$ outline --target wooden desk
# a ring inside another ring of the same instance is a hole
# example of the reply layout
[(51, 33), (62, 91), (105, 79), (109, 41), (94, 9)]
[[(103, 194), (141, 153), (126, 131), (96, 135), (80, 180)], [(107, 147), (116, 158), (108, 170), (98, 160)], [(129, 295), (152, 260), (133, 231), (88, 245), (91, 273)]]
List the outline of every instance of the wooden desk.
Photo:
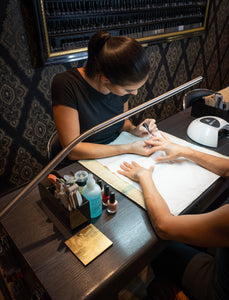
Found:
[[(71, 236), (70, 232), (47, 211), (42, 210), (37, 187), (15, 207), (1, 222), (23, 257), (30, 267), (49, 295), (52, 300), (87, 299), (111, 299), (116, 297), (118, 291), (137, 273), (155, 257), (168, 243), (157, 239), (146, 212), (137, 205), (116, 191), (116, 195), (119, 202), (118, 212), (114, 216), (108, 215), (105, 210), (95, 224), (107, 237), (113, 241), (113, 246), (86, 267), (65, 247), (64, 241)], [(186, 130), (193, 117), (190, 117), (190, 111), (188, 110), (177, 114), (159, 123), (158, 128), (189, 141), (186, 135)], [(209, 190), (196, 200), (186, 211), (191, 212), (203, 212), (223, 192), (228, 188), (228, 181), (221, 178), (212, 185)], [(228, 139), (224, 138), (220, 140), (217, 151), (228, 156)], [(2, 198), (0, 204), (0, 210), (10, 201), (17, 191)], [(83, 168), (76, 163), (66, 168), (75, 170)]]

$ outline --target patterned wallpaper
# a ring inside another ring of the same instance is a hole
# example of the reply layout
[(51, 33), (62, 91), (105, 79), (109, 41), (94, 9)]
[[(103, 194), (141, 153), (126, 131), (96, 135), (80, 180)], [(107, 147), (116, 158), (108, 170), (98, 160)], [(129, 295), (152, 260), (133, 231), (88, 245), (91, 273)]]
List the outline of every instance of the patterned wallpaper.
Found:
[[(69, 64), (59, 64), (33, 68), (33, 63), (36, 59), (37, 55), (36, 33), (31, 25), (31, 20), (26, 13), (30, 1), (6, 0), (0, 2), (0, 119), (1, 123), (0, 132), (0, 193), (4, 193), (29, 182), (44, 166), (47, 162), (46, 153), (47, 142), (55, 127), (52, 116), (50, 88), (50, 83), (54, 74), (61, 72), (73, 66), (82, 66), (82, 61)], [(159, 43), (146, 48), (151, 64), (151, 71), (149, 79), (145, 86), (141, 88), (137, 96), (131, 97), (130, 106), (132, 107), (159, 95), (200, 75), (204, 77), (201, 87), (219, 90), (229, 85), (228, 69), (229, 65), (229, 53), (228, 0), (211, 0), (207, 30), (203, 35), (166, 43)], [(133, 121), (137, 123), (146, 117), (153, 117), (160, 121), (182, 109), (181, 96), (178, 96), (161, 103), (134, 117)], [(28, 30), (32, 39), (26, 38)]]

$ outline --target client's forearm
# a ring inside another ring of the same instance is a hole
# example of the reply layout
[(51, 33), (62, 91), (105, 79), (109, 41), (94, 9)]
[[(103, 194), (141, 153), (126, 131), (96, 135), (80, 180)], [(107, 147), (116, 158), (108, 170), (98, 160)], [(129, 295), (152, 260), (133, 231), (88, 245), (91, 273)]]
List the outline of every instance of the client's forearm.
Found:
[(228, 177), (229, 175), (229, 159), (225, 158), (219, 157), (201, 152), (191, 148), (187, 147), (182, 147), (182, 149), (181, 156), (185, 157), (191, 160), (210, 171), (223, 177)]
[(156, 232), (160, 238), (165, 239), (170, 239), (170, 227), (171, 221), (170, 219), (174, 217), (170, 212), (168, 207), (165, 201), (160, 194), (157, 189), (152, 179), (151, 172), (146, 170), (142, 170), (139, 175), (139, 182), (142, 188), (145, 204), (152, 224)]

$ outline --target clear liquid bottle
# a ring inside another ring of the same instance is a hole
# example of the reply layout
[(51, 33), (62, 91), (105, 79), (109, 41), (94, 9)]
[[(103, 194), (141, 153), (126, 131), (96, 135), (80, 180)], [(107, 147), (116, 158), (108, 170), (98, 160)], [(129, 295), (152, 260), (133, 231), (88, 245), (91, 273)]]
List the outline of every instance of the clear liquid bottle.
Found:
[(102, 202), (101, 189), (100, 187), (95, 181), (92, 174), (89, 174), (88, 177), (87, 183), (83, 188), (82, 192), (84, 197), (89, 201), (91, 216), (91, 218), (96, 218), (100, 216), (102, 212)]

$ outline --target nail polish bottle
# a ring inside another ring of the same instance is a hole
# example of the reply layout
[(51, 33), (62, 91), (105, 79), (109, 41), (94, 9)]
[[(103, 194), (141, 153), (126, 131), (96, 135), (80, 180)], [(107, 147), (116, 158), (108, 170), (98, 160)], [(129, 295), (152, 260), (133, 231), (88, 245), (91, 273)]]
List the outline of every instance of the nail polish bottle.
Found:
[(115, 198), (115, 194), (116, 193), (112, 192), (110, 193), (110, 197), (108, 201), (107, 202), (107, 212), (110, 214), (115, 214), (117, 210), (118, 202)]
[(105, 185), (104, 188), (104, 192), (102, 197), (102, 201), (103, 207), (107, 208), (105, 207), (107, 207), (107, 203), (109, 199), (110, 196), (109, 191), (109, 185)]

